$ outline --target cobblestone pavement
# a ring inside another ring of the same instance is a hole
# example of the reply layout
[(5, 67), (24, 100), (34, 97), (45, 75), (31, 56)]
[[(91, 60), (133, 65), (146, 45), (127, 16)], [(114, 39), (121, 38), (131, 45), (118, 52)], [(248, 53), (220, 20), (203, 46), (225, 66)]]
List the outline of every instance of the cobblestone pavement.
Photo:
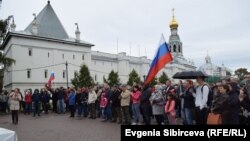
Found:
[(69, 118), (69, 114), (62, 114), (62, 115), (51, 113), (47, 115), (42, 114), (41, 117), (33, 117), (30, 115), (24, 115), (21, 113), (19, 113), (19, 121), (18, 125), (13, 125), (11, 119), (11, 115), (0, 115), (0, 127), (16, 131), (19, 141), (120, 141), (120, 125), (116, 123), (103, 122), (98, 118), (94, 120), (92, 119), (84, 118), (80, 119), (76, 117), (74, 118)]

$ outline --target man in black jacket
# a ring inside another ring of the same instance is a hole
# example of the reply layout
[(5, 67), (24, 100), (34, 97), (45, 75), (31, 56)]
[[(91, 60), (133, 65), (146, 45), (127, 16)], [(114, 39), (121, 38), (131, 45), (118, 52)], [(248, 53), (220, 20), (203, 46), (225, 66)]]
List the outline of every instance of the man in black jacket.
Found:
[(117, 120), (118, 117), (119, 122), (117, 123), (121, 124), (122, 122), (121, 110), (120, 99), (120, 95), (121, 93), (119, 89), (118, 90), (118, 86), (113, 86), (113, 89), (112, 94), (110, 98), (111, 107), (112, 107), (113, 118), (113, 122), (116, 122)]
[(141, 97), (140, 98), (140, 106), (143, 117), (143, 119), (146, 125), (150, 125), (151, 123), (151, 113), (150, 108), (151, 110), (151, 105), (149, 99), (151, 95), (151, 87), (150, 89), (149, 85), (144, 85), (144, 86)]

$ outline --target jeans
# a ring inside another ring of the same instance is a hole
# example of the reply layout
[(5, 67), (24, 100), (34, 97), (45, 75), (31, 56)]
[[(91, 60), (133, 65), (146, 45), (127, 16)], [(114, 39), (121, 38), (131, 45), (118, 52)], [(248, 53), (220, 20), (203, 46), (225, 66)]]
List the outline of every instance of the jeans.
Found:
[(140, 114), (139, 103), (133, 103), (132, 106), (133, 118), (135, 123), (138, 123), (139, 122)]
[(33, 116), (36, 116), (37, 113), (39, 117), (40, 115), (40, 103), (38, 102), (33, 102), (33, 108), (34, 106), (33, 111)]
[(103, 108), (99, 108), (101, 109), (101, 117), (102, 119), (106, 119), (106, 115), (105, 108), (101, 107)]
[(86, 104), (79, 104), (78, 107), (78, 116), (82, 117), (80, 116), (84, 115), (82, 116), (86, 117), (88, 116), (88, 105)]
[(81, 104), (80, 103), (77, 107), (78, 116), (80, 116), (78, 117), (82, 116), (83, 110), (83, 105)]
[(30, 114), (31, 112), (32, 104), (30, 103), (26, 103), (25, 107), (26, 105), (25, 109), (25, 113), (26, 113)]
[(193, 125), (193, 109), (191, 108), (184, 108), (184, 118), (185, 116), (184, 120), (185, 118), (184, 123), (186, 125)]
[(64, 106), (65, 108), (64, 104), (65, 106), (64, 99), (59, 99), (58, 102), (58, 111), (57, 109), (58, 113), (65, 113), (65, 109)]
[(108, 104), (105, 110), (106, 112), (107, 120), (112, 120), (112, 109), (110, 104)]
[(47, 114), (49, 109), (49, 103), (44, 103), (44, 108), (45, 114)]

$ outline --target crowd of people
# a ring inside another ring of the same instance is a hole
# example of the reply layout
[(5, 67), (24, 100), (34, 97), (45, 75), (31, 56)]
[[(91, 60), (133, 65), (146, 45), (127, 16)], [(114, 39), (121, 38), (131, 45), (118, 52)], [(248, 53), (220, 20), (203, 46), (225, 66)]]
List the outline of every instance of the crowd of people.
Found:
[(129, 125), (139, 125), (143, 124), (148, 125), (152, 124), (163, 125), (169, 124), (170, 125), (182, 124), (187, 125), (203, 125), (207, 124), (208, 113), (220, 114), (222, 119), (222, 124), (229, 125), (231, 124), (236, 125), (250, 125), (250, 72), (246, 78), (247, 80), (245, 86), (240, 86), (237, 80), (233, 78), (221, 81), (215, 84), (208, 84), (204, 82), (205, 78), (201, 77), (197, 77), (196, 82), (189, 80), (183, 80), (178, 84), (173, 85), (169, 80), (164, 84), (158, 84), (154, 86), (139, 84), (134, 84), (133, 86), (123, 85), (118, 85), (110, 86), (106, 84), (99, 86), (76, 88), (64, 88), (62, 87), (54, 89), (49, 87), (46, 87), (40, 90), (36, 89), (34, 91), (30, 89), (25, 90), (23, 95), (18, 88), (17, 88), (8, 93), (5, 89), (0, 96), (0, 110), (2, 113), (11, 112), (13, 124), (18, 124), (18, 113), (21, 109), (25, 115), (41, 116), (41, 113), (47, 114), (53, 112), (60, 114), (70, 113), (70, 117), (87, 118), (93, 119), (100, 118), (102, 122), (112, 122)]

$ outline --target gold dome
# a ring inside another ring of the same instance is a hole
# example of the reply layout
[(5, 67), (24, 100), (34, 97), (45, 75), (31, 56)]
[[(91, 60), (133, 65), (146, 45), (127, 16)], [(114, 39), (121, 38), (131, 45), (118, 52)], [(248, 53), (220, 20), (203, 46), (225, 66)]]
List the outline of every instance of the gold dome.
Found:
[(174, 13), (174, 8), (173, 10), (173, 14), (172, 19), (170, 23), (170, 28), (172, 29), (173, 28), (177, 28), (178, 26), (178, 24), (175, 18)]

